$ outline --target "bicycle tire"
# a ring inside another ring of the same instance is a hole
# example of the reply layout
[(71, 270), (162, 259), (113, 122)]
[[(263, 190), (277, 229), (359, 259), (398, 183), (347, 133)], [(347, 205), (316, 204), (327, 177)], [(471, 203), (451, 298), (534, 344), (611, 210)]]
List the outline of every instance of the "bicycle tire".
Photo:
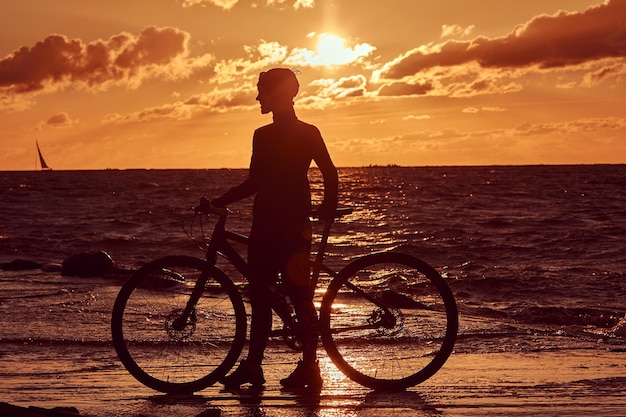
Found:
[(398, 252), (386, 252), (367, 255), (352, 262), (342, 269), (329, 286), (322, 301), (320, 316), (320, 331), (324, 347), (333, 363), (350, 379), (364, 386), (377, 390), (403, 390), (421, 383), (435, 374), (444, 364), (453, 350), (458, 330), (458, 310), (451, 290), (437, 271), (416, 257)]
[[(246, 314), (244, 304), (235, 284), (218, 268), (201, 259), (185, 256), (169, 256), (150, 262), (133, 274), (121, 288), (114, 304), (111, 320), (112, 340), (119, 359), (132, 376), (148, 387), (166, 393), (193, 393), (214, 384), (230, 370), (237, 360), (243, 348), (246, 337)], [(182, 329), (174, 327), (174, 320), (183, 310), (200, 274), (208, 274), (208, 281), (191, 317)]]

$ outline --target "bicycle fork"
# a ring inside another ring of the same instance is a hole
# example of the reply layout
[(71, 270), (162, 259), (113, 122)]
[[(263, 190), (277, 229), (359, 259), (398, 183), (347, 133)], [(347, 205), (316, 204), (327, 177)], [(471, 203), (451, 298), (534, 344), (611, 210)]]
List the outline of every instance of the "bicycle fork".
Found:
[(203, 294), (210, 276), (208, 271), (204, 269), (196, 282), (189, 298), (184, 308), (179, 317), (173, 320), (171, 326), (173, 330), (180, 331), (184, 330), (189, 325), (195, 325), (196, 319), (196, 306)]

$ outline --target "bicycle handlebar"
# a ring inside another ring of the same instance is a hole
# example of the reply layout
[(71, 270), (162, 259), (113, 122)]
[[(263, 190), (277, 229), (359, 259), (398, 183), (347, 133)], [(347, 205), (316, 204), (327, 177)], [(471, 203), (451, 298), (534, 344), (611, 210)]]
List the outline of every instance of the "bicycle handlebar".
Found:
[(196, 213), (199, 214), (213, 214), (217, 215), (221, 217), (226, 216), (230, 213), (229, 209), (225, 207), (218, 207), (211, 204), (210, 200), (206, 197), (201, 197), (199, 206), (190, 208)]

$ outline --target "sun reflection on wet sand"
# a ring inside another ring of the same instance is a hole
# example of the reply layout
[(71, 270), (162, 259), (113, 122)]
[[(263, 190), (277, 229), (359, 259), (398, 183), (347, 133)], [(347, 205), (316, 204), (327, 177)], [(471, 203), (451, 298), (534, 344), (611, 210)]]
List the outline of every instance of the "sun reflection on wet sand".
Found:
[[(99, 417), (117, 417), (121, 416), (186, 417), (211, 416), (214, 409), (220, 411), (220, 417), (354, 417), (431, 417), (445, 415), (460, 417), (499, 415), (623, 415), (626, 405), (623, 394), (626, 382), (620, 373), (626, 364), (622, 353), (595, 349), (591, 350), (549, 351), (523, 353), (455, 354), (442, 371), (424, 383), (406, 392), (394, 393), (379, 393), (364, 388), (344, 378), (321, 349), (319, 359), (325, 386), (317, 398), (280, 392), (278, 381), (294, 368), (299, 355), (276, 345), (269, 347), (265, 368), (267, 383), (264, 391), (255, 396), (251, 392), (227, 393), (217, 384), (192, 396), (166, 396), (142, 386), (119, 365), (112, 349), (107, 345), (72, 343), (62, 345), (16, 344), (5, 342), (0, 372), (3, 382), (0, 392), (0, 400), (23, 406), (35, 405), (43, 407), (74, 406), (84, 415)], [(23, 363), (38, 363), (39, 373), (21, 369)], [(545, 363), (559, 363), (559, 373), (551, 372)]]

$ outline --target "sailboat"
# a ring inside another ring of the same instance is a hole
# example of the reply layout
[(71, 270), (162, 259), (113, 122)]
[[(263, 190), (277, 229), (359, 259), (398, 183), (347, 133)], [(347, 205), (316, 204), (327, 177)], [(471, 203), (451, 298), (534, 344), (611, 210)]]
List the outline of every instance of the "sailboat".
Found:
[(36, 146), (39, 160), (40, 164), (41, 170), (51, 170), (53, 169), (49, 167), (45, 161), (40, 150), (37, 140), (36, 141)]

